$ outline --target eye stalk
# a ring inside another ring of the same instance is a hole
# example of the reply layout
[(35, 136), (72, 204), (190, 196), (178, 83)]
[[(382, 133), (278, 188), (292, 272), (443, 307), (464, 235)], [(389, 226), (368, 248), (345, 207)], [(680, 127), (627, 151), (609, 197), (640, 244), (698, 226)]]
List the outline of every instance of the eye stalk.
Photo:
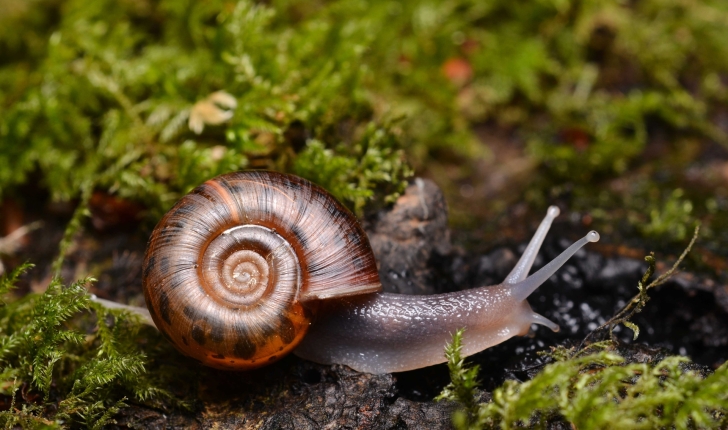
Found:
[[(539, 270), (521, 281), (512, 284), (512, 291), (515, 298), (519, 300), (524, 300), (546, 281), (578, 251), (588, 243), (598, 241), (600, 237), (596, 231), (590, 231), (588, 234), (570, 246), (559, 255)], [(528, 264), (529, 270), (532, 263)], [(505, 284), (507, 284), (509, 278), (507, 278)], [(517, 267), (521, 264), (520, 259)], [(525, 253), (521, 260), (526, 256)]]

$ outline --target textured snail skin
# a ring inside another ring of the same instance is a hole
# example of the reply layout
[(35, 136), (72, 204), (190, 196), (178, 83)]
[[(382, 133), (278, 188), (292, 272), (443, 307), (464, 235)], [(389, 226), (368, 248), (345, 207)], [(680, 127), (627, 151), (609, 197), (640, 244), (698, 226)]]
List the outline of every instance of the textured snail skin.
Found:
[(551, 207), (518, 263), (502, 284), (446, 294), (419, 296), (382, 293), (374, 258), (366, 236), (353, 215), (321, 188), (298, 177), (273, 172), (255, 171), (228, 174), (212, 179), (189, 193), (161, 220), (150, 239), (142, 273), (145, 296), (153, 322), (180, 351), (212, 367), (244, 371), (273, 362), (289, 352), (322, 364), (344, 364), (362, 372), (381, 373), (404, 371), (444, 362), (443, 348), (457, 329), (464, 328), (463, 355), (470, 355), (518, 335), (527, 333), (534, 322), (558, 331), (558, 325), (531, 310), (526, 298), (585, 244), (600, 239), (593, 230), (533, 275), (527, 276), (550, 225), (559, 212), (557, 207)]
[(375, 294), (368, 297), (337, 300), (333, 303), (326, 304), (312, 328), (294, 353), (302, 358), (321, 363), (342, 363), (362, 372), (375, 373), (385, 373), (405, 371), (445, 362), (444, 346), (452, 340), (452, 335), (456, 330), (465, 327), (462, 355), (470, 355), (500, 343), (516, 335), (527, 333), (534, 320), (534, 313), (526, 301), (517, 301), (511, 296), (508, 288), (493, 286), (453, 293), (425, 296), (413, 296), (385, 293)]

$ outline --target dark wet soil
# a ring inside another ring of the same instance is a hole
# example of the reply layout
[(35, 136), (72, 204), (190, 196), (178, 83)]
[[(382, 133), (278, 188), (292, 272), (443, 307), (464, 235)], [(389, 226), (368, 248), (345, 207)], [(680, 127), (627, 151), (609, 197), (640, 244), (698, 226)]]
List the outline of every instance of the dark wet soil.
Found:
[[(364, 428), (368, 429), (449, 428), (454, 404), (431, 402), (449, 380), (445, 364), (392, 375), (365, 375), (341, 366), (322, 366), (291, 356), (267, 368), (247, 373), (231, 373), (205, 368), (179, 355), (150, 329), (148, 335), (160, 344), (149, 353), (156, 358), (155, 368), (178, 373), (177, 385), (170, 389), (191, 404), (189, 411), (165, 403), (154, 407), (133, 404), (117, 415), (117, 428), (252, 428), (273, 429)], [(591, 331), (611, 317), (637, 292), (637, 283), (647, 266), (644, 261), (590, 245), (579, 253), (528, 299), (534, 309), (562, 327), (557, 334), (539, 326), (529, 336), (516, 338), (469, 358), (481, 367), (480, 379), (486, 394), (507, 379), (528, 380), (549, 360), (535, 354), (557, 345), (578, 345)], [(365, 223), (380, 264), (380, 276), (387, 291), (426, 294), (500, 283), (512, 268), (526, 243), (499, 246), (479, 255), (467, 252), (450, 242), (444, 199), (435, 185), (428, 181), (415, 182), (392, 211), (368, 218)], [(621, 343), (621, 352), (631, 361), (658, 359), (668, 353), (688, 356), (706, 372), (728, 359), (728, 285), (717, 276), (682, 273), (651, 293), (647, 307), (632, 320), (642, 329), (638, 341), (632, 342), (632, 332), (624, 328), (614, 330)], [(141, 305), (140, 268), (148, 226), (105, 224), (103, 230), (94, 229), (92, 221), (84, 234), (77, 238), (72, 253), (64, 265), (63, 276), (70, 280), (89, 274), (99, 278), (92, 291), (103, 298)], [(28, 259), (39, 265), (23, 282), (23, 291), (39, 290), (50, 276), (49, 264), (54, 255), (71, 208), (26, 208), (26, 220), (41, 219), (44, 227), (31, 233), (27, 244), (17, 256), (5, 261), (6, 268)], [(533, 269), (540, 267), (589, 230), (566, 214), (552, 227)], [(673, 263), (675, 256), (659, 256), (658, 273)], [(530, 231), (534, 231), (541, 215), (535, 213)]]

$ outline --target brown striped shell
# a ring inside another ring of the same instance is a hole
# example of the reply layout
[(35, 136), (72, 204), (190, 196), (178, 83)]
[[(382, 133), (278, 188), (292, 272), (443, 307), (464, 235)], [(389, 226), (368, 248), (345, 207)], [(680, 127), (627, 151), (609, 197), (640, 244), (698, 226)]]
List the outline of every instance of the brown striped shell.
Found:
[(315, 300), (376, 292), (381, 289), (375, 261), (367, 238), (355, 217), (321, 187), (295, 176), (265, 171), (249, 171), (222, 175), (206, 182), (181, 199), (159, 222), (150, 238), (143, 268), (143, 287), (148, 308), (157, 327), (181, 352), (210, 366), (224, 369), (241, 370), (256, 368), (277, 360), (295, 348), (307, 331), (316, 307)]

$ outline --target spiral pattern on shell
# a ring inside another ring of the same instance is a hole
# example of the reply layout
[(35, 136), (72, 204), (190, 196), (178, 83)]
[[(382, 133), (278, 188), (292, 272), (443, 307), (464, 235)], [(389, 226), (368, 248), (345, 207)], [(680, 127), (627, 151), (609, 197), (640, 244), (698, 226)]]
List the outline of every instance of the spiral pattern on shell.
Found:
[(264, 171), (249, 171), (226, 174), (207, 181), (182, 198), (160, 221), (150, 238), (143, 268), (143, 283), (146, 302), (155, 323), (162, 333), (183, 353), (212, 367), (243, 370), (262, 366), (278, 359), (293, 349), (305, 335), (316, 309), (316, 300), (375, 292), (381, 289), (375, 261), (367, 238), (355, 217), (322, 188), (296, 176)]

